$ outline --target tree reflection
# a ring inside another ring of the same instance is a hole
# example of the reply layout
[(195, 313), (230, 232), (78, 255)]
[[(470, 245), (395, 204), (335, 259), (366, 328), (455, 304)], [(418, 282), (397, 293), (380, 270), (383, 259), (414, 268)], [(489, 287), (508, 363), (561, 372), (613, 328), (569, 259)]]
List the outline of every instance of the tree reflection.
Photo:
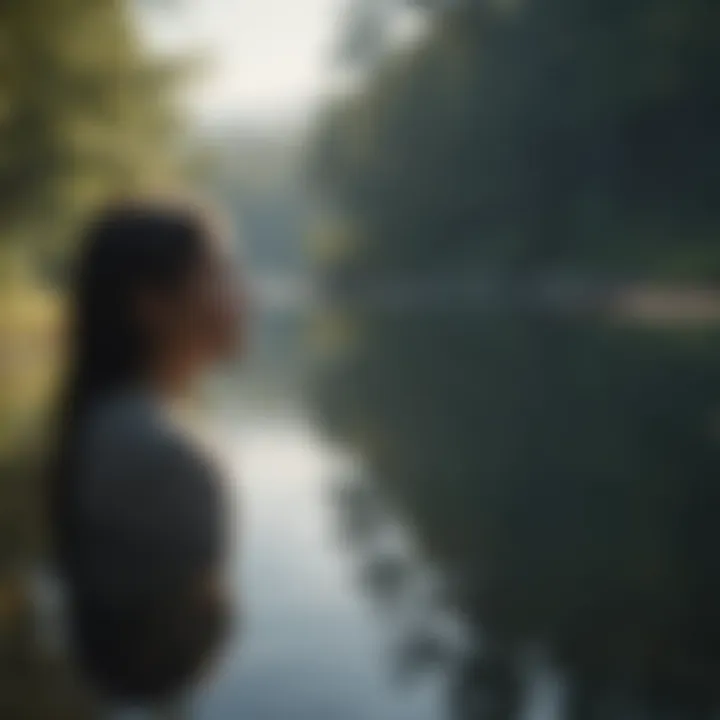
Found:
[[(712, 423), (719, 378), (714, 337), (563, 322), (546, 318), (509, 316), (499, 320), (445, 318), (442, 323), (405, 319), (377, 323), (382, 329), (334, 382), (354, 388), (354, 398), (335, 405), (327, 423), (345, 428), (375, 472), (341, 494), (346, 532), (364, 559), (363, 582), (386, 601), (404, 602), (402, 614), (420, 616), (404, 646), (406, 667), (440, 663), (453, 677), (457, 718), (520, 717), (524, 655), (537, 645), (566, 678), (568, 716), (585, 718), (620, 699), (641, 698), (648, 707), (712, 709), (715, 702), (720, 630), (720, 575), (713, 555), (720, 533), (716, 528), (718, 448)], [(433, 646), (433, 608), (422, 614), (417, 606), (425, 602), (412, 581), (413, 570), (387, 550), (388, 520), (379, 498), (396, 510), (430, 566), (441, 572), (444, 588), (433, 596), (464, 621), (467, 650)]]

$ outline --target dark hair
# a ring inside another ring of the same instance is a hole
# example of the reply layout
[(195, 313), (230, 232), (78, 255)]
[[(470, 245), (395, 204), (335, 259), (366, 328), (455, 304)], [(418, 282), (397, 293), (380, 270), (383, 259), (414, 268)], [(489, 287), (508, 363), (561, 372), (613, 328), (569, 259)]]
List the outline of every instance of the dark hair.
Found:
[(88, 409), (101, 399), (117, 392), (139, 380), (146, 365), (148, 348), (135, 316), (135, 299), (139, 291), (170, 289), (181, 280), (200, 257), (209, 230), (206, 220), (190, 206), (147, 202), (131, 202), (108, 207), (89, 224), (81, 245), (71, 293), (70, 318), (70, 364), (62, 396), (57, 428), (58, 446), (49, 480), (49, 517), (56, 555), (62, 569), (70, 572), (73, 542), (73, 506), (75, 449), (79, 426)]

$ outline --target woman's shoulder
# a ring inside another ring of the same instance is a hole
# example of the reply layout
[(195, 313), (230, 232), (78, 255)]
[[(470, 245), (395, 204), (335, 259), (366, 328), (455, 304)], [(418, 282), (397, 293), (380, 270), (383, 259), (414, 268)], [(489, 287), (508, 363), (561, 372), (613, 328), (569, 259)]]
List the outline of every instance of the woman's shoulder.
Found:
[(99, 404), (89, 412), (81, 430), (78, 447), (81, 475), (91, 478), (96, 487), (121, 482), (124, 486), (142, 484), (151, 477), (155, 486), (161, 485), (163, 480), (172, 480), (175, 486), (184, 481), (190, 483), (207, 476), (212, 470), (209, 460), (189, 437), (170, 421), (160, 406), (150, 399), (139, 395), (127, 395), (111, 398)]
[(119, 455), (131, 460), (140, 451), (161, 450), (172, 445), (181, 445), (169, 430), (152, 400), (138, 393), (124, 393), (105, 398), (89, 409), (81, 426), (78, 439), (80, 456), (93, 457), (96, 453), (99, 458)]
[(86, 413), (82, 428), (83, 434), (88, 438), (100, 438), (118, 433), (131, 433), (135, 429), (141, 427), (146, 430), (157, 422), (157, 414), (154, 402), (143, 393), (130, 391), (110, 395), (99, 400), (92, 404)]

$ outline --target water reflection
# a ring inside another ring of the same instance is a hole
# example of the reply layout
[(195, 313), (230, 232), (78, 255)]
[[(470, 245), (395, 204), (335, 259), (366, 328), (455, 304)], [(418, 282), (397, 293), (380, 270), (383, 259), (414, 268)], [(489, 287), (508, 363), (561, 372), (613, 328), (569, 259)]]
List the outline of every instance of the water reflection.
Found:
[[(418, 669), (440, 665), (452, 678), (452, 718), (518, 718), (527, 716), (529, 700), (540, 687), (552, 718), (624, 717), (626, 712), (649, 712), (652, 717), (710, 717), (717, 703), (717, 670), (720, 657), (720, 574), (714, 555), (720, 536), (716, 521), (718, 453), (716, 411), (720, 383), (716, 333), (705, 330), (661, 330), (514, 312), (491, 315), (378, 314), (363, 325), (362, 341), (324, 365), (316, 388), (325, 427), (360, 452), (371, 471), (350, 481), (340, 504), (350, 539), (367, 570), (363, 578), (379, 598), (402, 595), (405, 617), (412, 611), (424, 619), (408, 628), (401, 665)], [(384, 505), (418, 545), (423, 561), (442, 578), (428, 598), (427, 588), (414, 588), (407, 564), (389, 556), (381, 541), (388, 515)], [(440, 643), (435, 626), (445, 613), (462, 617), (465, 644)]]
[(239, 530), (234, 579), (242, 629), (195, 705), (195, 716), (203, 720), (227, 720), (241, 716), (261, 720), (289, 717), (301, 720), (375, 720), (440, 720), (445, 713), (440, 679), (407, 689), (396, 683), (385, 651), (387, 622), (361, 594), (339, 531), (335, 506), (330, 500), (348, 469), (348, 460), (323, 442), (303, 414), (287, 407), (270, 412), (259, 407), (247, 408), (239, 419), (235, 405), (219, 423), (216, 435), (231, 460)]

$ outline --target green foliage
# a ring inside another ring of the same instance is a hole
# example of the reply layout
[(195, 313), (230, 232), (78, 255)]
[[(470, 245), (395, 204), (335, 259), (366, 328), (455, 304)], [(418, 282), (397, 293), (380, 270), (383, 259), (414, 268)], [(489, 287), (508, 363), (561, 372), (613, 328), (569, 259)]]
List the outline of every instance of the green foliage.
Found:
[(119, 0), (27, 0), (2, 4), (0, 13), (0, 238), (4, 243), (33, 244), (35, 248), (65, 246), (79, 218), (112, 193), (136, 192), (148, 184), (166, 179), (171, 168), (167, 141), (174, 122), (166, 91), (174, 71), (148, 59), (138, 43), (127, 5)]
[[(533, 0), (514, 12), (471, 9), (441, 15), (429, 37), (414, 49), (388, 60), (362, 96), (331, 112), (317, 152), (316, 175), (346, 213), (350, 225), (364, 228), (358, 243), (368, 265), (403, 268), (496, 263), (522, 267), (558, 263), (596, 271), (648, 273), (664, 256), (707, 251), (718, 234), (718, 89), (711, 69), (718, 63), (716, 5), (705, 0), (683, 2), (644, 0), (624, 2)], [(718, 272), (714, 264), (703, 269), (705, 276)]]

